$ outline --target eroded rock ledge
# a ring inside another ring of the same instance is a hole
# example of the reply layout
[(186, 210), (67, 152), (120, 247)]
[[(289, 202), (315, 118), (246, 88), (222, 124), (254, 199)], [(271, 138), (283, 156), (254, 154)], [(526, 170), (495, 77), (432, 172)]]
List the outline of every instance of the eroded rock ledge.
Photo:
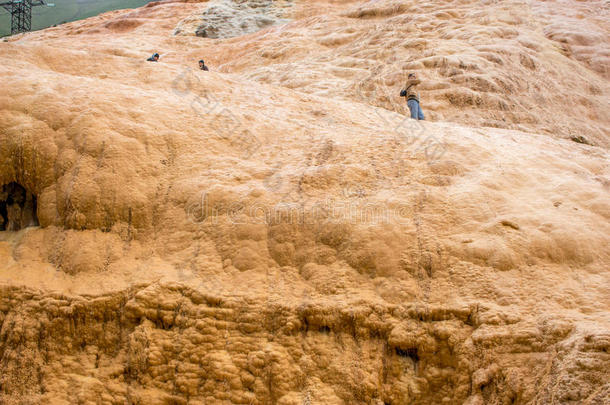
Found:
[[(320, 301), (310, 301), (295, 307), (273, 298), (218, 297), (175, 284), (152, 284), (98, 297), (73, 297), (4, 286), (0, 291), (0, 366), (4, 371), (0, 380), (2, 401), (28, 398), (33, 403), (45, 403), (53, 397), (60, 403), (202, 404), (207, 403), (263, 404), (340, 403), (393, 404), (418, 403), (469, 403), (552, 402), (551, 396), (563, 403), (588, 400), (598, 404), (607, 395), (601, 367), (609, 356), (610, 337), (604, 334), (579, 336), (571, 322), (548, 318), (532, 324), (475, 304), (461, 308)], [(582, 367), (569, 360), (576, 355), (588, 365)], [(581, 380), (598, 381), (599, 385), (578, 385)]]

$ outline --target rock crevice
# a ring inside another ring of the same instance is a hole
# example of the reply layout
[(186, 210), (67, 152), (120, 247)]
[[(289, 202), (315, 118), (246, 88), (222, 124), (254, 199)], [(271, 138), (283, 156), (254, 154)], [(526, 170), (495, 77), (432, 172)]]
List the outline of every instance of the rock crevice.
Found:
[(12, 182), (7, 184), (0, 186), (0, 231), (17, 231), (27, 227), (39, 225), (37, 214), (37, 197), (17, 182)]

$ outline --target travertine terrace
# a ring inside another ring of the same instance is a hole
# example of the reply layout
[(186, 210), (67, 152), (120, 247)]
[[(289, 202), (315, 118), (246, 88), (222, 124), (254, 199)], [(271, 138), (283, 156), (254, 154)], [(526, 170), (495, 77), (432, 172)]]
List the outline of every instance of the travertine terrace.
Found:
[[(290, 405), (313, 404), (608, 404), (610, 400), (610, 40), (608, 1), (409, 1), (226, 1), (155, 2), (136, 10), (124, 10), (0, 40), (0, 404), (267, 404)], [(409, 71), (419, 73), (426, 122), (411, 121), (400, 90)], [(211, 71), (197, 71), (197, 60), (204, 58)], [(144, 61), (154, 52), (162, 54), (158, 64)]]

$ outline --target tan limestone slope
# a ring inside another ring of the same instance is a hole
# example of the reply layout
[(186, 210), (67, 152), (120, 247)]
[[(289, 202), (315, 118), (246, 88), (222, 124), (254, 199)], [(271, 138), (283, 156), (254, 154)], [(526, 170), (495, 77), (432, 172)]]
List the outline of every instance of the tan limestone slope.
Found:
[[(416, 122), (406, 119), (399, 101), (383, 101), (385, 75), (368, 80), (372, 87), (353, 100), (368, 69), (342, 76), (333, 66), (356, 48), (319, 50), (319, 40), (340, 25), (373, 36), (371, 19), (414, 19), (412, 3), (397, 6), (380, 1), (295, 4), (294, 23), (227, 41), (171, 35), (178, 23), (207, 6), (199, 3), (160, 3), (132, 11), (119, 11), (0, 42), (4, 63), (0, 68), (0, 184), (18, 183), (37, 196), (39, 226), (0, 234), (0, 403), (275, 404), (604, 403), (610, 393), (608, 382), (610, 339), (609, 299), (610, 185), (607, 146), (607, 80), (586, 61), (540, 54), (538, 65), (564, 75), (577, 62), (584, 80), (548, 82), (547, 103), (531, 111), (540, 121), (518, 121), (527, 114), (506, 110), (507, 126), (527, 131), (481, 127), (495, 112), (471, 105), (458, 114), (460, 106), (439, 102), (429, 116), (460, 122)], [(583, 91), (597, 85), (587, 124), (567, 109), (565, 90)], [(585, 136), (599, 146), (583, 145), (564, 139), (570, 132), (553, 133), (552, 120), (564, 113), (577, 125), (592, 128)], [(261, 63), (265, 52), (280, 44), (284, 37), (288, 63)], [(402, 74), (410, 68), (398, 54), (382, 68)], [(433, 84), (447, 66), (425, 67), (421, 70)], [(211, 73), (190, 69), (200, 54), (210, 61)], [(357, 45), (383, 56), (386, 40)], [(421, 91), (431, 104), (442, 95), (427, 87)], [(142, 62), (154, 50), (162, 54), (160, 64)], [(517, 63), (496, 67), (498, 74), (510, 76)], [(460, 3), (464, 14), (482, 12), (471, 3)], [(536, 105), (533, 89), (521, 102)], [(329, 63), (320, 68), (312, 59), (326, 57)], [(546, 125), (552, 134), (537, 134)], [(476, 28), (465, 23), (465, 34)]]
[[(382, 0), (365, 2), (342, 2), (350, 6), (299, 20), (270, 30), (263, 35), (236, 39), (214, 49), (223, 71), (239, 72), (253, 79), (315, 94), (359, 101), (399, 112), (406, 112), (405, 103), (397, 96), (408, 71), (416, 71), (422, 79), (423, 106), (430, 119), (459, 122), (469, 126), (487, 126), (539, 132), (568, 138), (581, 136), (593, 143), (607, 147), (610, 119), (607, 101), (610, 58), (610, 49), (607, 39), (610, 35), (610, 10), (605, 2), (585, 2), (489, 1), (462, 0), (446, 1), (404, 1)], [(580, 19), (575, 23), (575, 8)]]

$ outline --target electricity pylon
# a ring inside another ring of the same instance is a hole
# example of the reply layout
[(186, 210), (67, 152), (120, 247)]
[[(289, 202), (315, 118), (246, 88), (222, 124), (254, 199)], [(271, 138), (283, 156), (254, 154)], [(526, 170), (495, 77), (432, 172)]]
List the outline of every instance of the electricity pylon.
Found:
[(45, 0), (9, 0), (0, 3), (0, 6), (7, 10), (11, 15), (11, 35), (23, 32), (31, 31), (31, 17), (32, 7), (44, 5), (52, 6), (54, 5), (45, 3)]

